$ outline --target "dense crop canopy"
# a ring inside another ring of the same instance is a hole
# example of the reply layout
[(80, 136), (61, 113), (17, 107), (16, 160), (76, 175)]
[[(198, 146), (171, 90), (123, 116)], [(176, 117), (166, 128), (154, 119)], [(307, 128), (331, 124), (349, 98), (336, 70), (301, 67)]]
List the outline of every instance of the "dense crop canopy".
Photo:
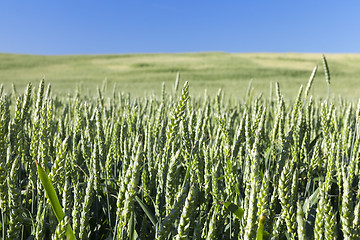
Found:
[[(190, 98), (191, 87), (186, 81), (181, 93), (177, 91), (178, 81), (170, 94), (163, 89), (162, 95), (133, 99), (126, 95), (115, 91), (111, 98), (104, 97), (100, 88), (98, 97), (92, 100), (83, 96), (52, 97), (50, 87), (45, 90), (44, 81), (35, 92), (30, 83), (24, 95), (8, 94), (1, 87), (0, 110), (0, 188), (1, 232), (3, 239), (28, 239), (29, 235), (37, 239), (62, 239), (70, 226), (77, 239), (291, 239), (358, 239), (360, 235), (360, 222), (359, 139), (358, 130), (360, 107), (346, 100), (335, 101), (329, 98), (326, 102), (315, 100), (308, 94), (316, 72), (315, 68), (304, 94), (302, 86), (294, 103), (284, 100), (278, 84), (275, 99), (252, 98), (251, 92), (240, 100), (227, 99), (220, 90), (216, 97)], [(52, 199), (58, 198), (57, 207), (63, 214), (53, 213), (52, 202), (47, 199), (47, 189), (40, 183), (43, 178), (55, 188), (51, 190)], [(38, 175), (35, 159), (41, 167), (41, 176)]]

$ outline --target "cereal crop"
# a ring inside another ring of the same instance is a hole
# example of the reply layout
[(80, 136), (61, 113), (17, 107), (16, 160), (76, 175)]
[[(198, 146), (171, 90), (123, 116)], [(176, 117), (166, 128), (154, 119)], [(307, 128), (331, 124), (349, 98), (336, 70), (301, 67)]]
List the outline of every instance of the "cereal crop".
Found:
[(309, 91), (317, 71), (315, 67), (305, 88), (301, 86), (295, 101), (284, 99), (278, 83), (273, 97), (254, 96), (250, 86), (247, 95), (237, 100), (227, 97), (221, 90), (214, 96), (192, 97), (190, 83), (181, 81), (179, 74), (173, 86), (163, 86), (161, 94), (134, 98), (115, 89), (112, 96), (105, 96), (99, 87), (97, 96), (91, 98), (78, 92), (65, 96), (52, 95), (50, 86), (43, 81), (35, 89), (30, 82), (23, 94), (0, 88), (0, 233), (2, 239), (230, 239), (360, 239), (359, 125), (360, 104), (341, 98), (330, 97), (330, 72), (324, 56), (325, 78), (317, 75), (317, 81), (327, 81), (329, 88), (327, 100), (322, 100), (311, 95)]

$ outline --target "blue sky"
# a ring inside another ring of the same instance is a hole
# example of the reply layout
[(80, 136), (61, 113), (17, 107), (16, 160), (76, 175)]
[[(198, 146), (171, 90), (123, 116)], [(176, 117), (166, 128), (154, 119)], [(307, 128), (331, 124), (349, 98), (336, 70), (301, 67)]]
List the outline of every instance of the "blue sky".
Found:
[(20, 0), (5, 0), (0, 2), (0, 52), (55, 55), (62, 54), (95, 54), (181, 52), (215, 51), (236, 52), (310, 52), (333, 53), (360, 53), (360, 1), (306, 0), (300, 1), (224, 1), (171, 1), (147, 0), (110, 1), (70, 0), (55, 1), (35, 0), (30, 1)]

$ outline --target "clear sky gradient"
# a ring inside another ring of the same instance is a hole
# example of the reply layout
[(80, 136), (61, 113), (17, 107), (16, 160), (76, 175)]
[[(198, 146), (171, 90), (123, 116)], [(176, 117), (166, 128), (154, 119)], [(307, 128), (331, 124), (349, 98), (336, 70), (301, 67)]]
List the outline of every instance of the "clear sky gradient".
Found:
[(360, 53), (360, 1), (309, 0), (297, 1), (290, 0), (284, 1), (210, 1), (184, 0), (180, 1), (138, 0), (117, 1), (73, 0), (52, 1), (38, 0), (27, 1), (23, 0), (5, 0), (0, 2), (0, 52), (50, 55), (67, 54), (98, 54), (180, 52), (218, 51), (233, 52), (310, 52), (333, 53)]

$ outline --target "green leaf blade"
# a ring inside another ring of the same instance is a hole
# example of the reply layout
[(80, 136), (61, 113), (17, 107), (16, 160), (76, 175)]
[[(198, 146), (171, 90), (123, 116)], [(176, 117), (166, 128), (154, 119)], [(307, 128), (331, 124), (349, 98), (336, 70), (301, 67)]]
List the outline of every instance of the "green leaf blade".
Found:
[[(38, 174), (41, 182), (45, 190), (47, 196), (49, 200), (55, 215), (60, 223), (65, 216), (65, 214), (61, 206), (58, 198), (54, 188), (46, 172), (45, 171), (35, 159), (35, 162), (37, 166)], [(70, 225), (68, 225), (66, 231), (66, 235), (67, 239), (72, 240), (76, 240), (76, 238)]]
[(227, 209), (232, 213), (240, 220), (243, 218), (244, 214), (244, 210), (233, 203), (231, 202), (221, 202), (221, 204), (223, 204), (226, 208)]

